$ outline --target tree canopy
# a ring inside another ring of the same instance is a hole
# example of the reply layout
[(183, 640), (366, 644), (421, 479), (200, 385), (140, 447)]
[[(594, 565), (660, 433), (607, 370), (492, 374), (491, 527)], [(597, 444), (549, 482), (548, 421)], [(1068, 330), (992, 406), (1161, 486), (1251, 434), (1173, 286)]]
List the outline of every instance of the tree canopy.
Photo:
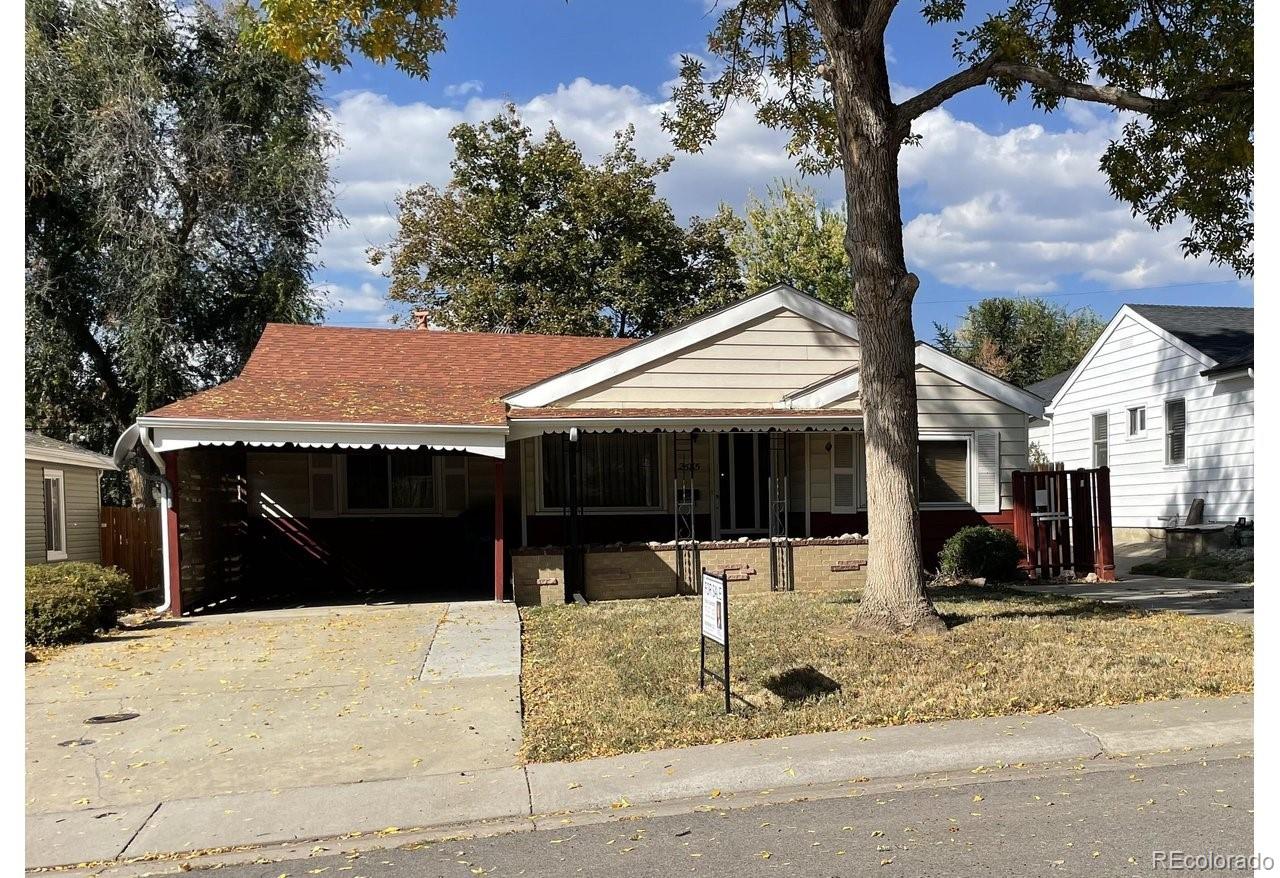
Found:
[(845, 219), (842, 211), (821, 205), (813, 188), (781, 180), (769, 186), (763, 198), (749, 194), (742, 217), (723, 204), (717, 217), (729, 231), (730, 244), (739, 261), (747, 293), (759, 292), (779, 282), (786, 282), (835, 306), (847, 310), (852, 310), (852, 278), (844, 245)]
[(666, 201), (656, 195), (656, 180), (670, 166), (670, 156), (646, 162), (635, 153), (631, 128), (616, 134), (614, 148), (597, 164), (588, 164), (574, 143), (552, 126), (539, 140), (509, 104), (506, 110), (484, 124), (455, 126), (450, 135), (455, 147), (451, 181), (443, 190), (425, 183), (398, 198), (399, 230), (389, 245), (371, 250), (370, 259), (390, 277), (389, 298), (425, 312), (430, 324), (451, 329), (643, 337), (738, 298), (742, 290), (736, 263), (720, 222), (692, 219), (687, 230), (678, 223)]
[(267, 321), (304, 322), (319, 319), (322, 306), (309, 287), (317, 241), (336, 218), (327, 163), (334, 141), (315, 72), (243, 39), (252, 19), (245, 10), (218, 11), (202, 3), (181, 6), (162, 0), (28, 0), (26, 26), (26, 413), (29, 426), (105, 450), (137, 414), (234, 375)]
[(991, 297), (969, 307), (955, 330), (935, 323), (937, 344), (943, 351), (993, 374), (1020, 387), (1025, 387), (1075, 366), (1105, 329), (1106, 322), (1088, 307), (1073, 311), (1041, 298)]

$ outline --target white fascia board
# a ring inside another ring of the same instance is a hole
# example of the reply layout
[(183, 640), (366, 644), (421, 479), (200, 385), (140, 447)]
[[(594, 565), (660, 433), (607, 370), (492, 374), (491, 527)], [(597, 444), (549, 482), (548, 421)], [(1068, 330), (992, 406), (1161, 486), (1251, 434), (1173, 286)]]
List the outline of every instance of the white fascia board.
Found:
[(687, 432), (695, 429), (706, 432), (751, 431), (775, 430), (789, 432), (852, 430), (860, 429), (862, 425), (862, 414), (842, 413), (833, 411), (830, 417), (806, 418), (791, 416), (774, 417), (762, 416), (739, 417), (725, 416), (701, 417), (577, 417), (518, 419), (512, 421), (509, 439), (513, 441), (550, 432), (564, 432), (575, 427), (584, 432), (608, 432), (616, 430), (627, 432)]
[(786, 397), (779, 403), (779, 407), (791, 409), (820, 409), (846, 399), (860, 391), (860, 370), (853, 370), (832, 377)]
[(115, 470), (119, 468), (109, 457), (92, 452), (63, 451), (54, 449), (27, 448), (24, 459), (47, 463), (54, 463), (98, 470)]
[(567, 397), (583, 392), (618, 376), (656, 362), (752, 322), (785, 310), (791, 311), (855, 341), (859, 340), (857, 322), (853, 316), (786, 285), (779, 285), (684, 325), (669, 330), (506, 396), (505, 401), (515, 407), (534, 407), (551, 406)]
[(917, 343), (915, 359), (916, 364), (930, 369), (956, 381), (963, 385), (1030, 415), (1043, 416), (1044, 404), (1040, 398), (1011, 384), (951, 356), (925, 343)]
[(367, 448), (376, 445), (394, 449), (428, 448), (466, 452), (501, 459), (505, 459), (508, 428), (503, 425), (402, 424), (301, 422), (153, 418), (138, 419), (138, 424), (149, 429), (153, 444), (158, 452), (174, 451), (203, 445), (230, 445), (241, 443), (252, 446), (278, 447), (289, 444), (305, 448), (339, 447), (344, 448)]
[(1052, 398), (1045, 405), (1045, 413), (1052, 413), (1058, 401), (1064, 397), (1072, 386), (1111, 337), (1125, 317), (1130, 318), (1162, 339), (1175, 348), (1198, 362), (1210, 367), (1216, 365), (1216, 361), (1139, 314), (1126, 304), (1122, 306)]

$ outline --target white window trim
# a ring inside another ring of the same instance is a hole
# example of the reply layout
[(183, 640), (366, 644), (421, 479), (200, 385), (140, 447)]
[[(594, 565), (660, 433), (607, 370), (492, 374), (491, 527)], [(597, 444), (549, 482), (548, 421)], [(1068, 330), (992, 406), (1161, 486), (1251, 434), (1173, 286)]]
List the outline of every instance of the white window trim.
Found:
[[(443, 488), (441, 459), (439, 455), (432, 454), (433, 506), (417, 508), (362, 508), (349, 506), (347, 492), (347, 454), (340, 454), (339, 475), (339, 499), (337, 517), (442, 517)], [(390, 455), (396, 453), (392, 448), (384, 451), (388, 456), (388, 489), (390, 492)]]
[[(1189, 456), (1189, 429), (1190, 419), (1186, 395), (1167, 396), (1162, 400), (1161, 411), (1162, 420), (1161, 427), (1162, 457), (1163, 469), (1178, 471), (1187, 469)], [(1183, 404), (1183, 430), (1184, 456), (1181, 462), (1170, 462), (1169, 455), (1168, 404), (1180, 400)]]
[(931, 441), (966, 441), (966, 480), (965, 501), (919, 502), (919, 509), (927, 510), (976, 509), (974, 494), (978, 479), (975, 447), (975, 433), (971, 431), (954, 432), (921, 432), (918, 437), (918, 445)]
[[(60, 542), (62, 548), (58, 550), (46, 549), (46, 561), (58, 561), (67, 559), (66, 499), (65, 494), (65, 476), (63, 470), (45, 468), (42, 472), (42, 497), (43, 493), (43, 480), (56, 479), (59, 494), (58, 499)], [(43, 518), (47, 518), (49, 512), (46, 507)]]
[(1111, 443), (1110, 438), (1111, 434), (1109, 410), (1092, 411), (1089, 416), (1089, 432), (1090, 464), (1093, 469), (1102, 465), (1097, 462), (1096, 449), (1098, 442), (1095, 436), (1095, 418), (1100, 415), (1105, 416), (1107, 427), (1107, 435), (1104, 441), (1107, 448), (1107, 461), (1106, 466), (1110, 467), (1110, 451)]
[[(657, 506), (597, 507), (584, 506), (581, 511), (585, 515), (614, 515), (663, 513), (671, 511), (668, 501), (668, 486), (669, 474), (668, 461), (671, 451), (668, 438), (671, 434), (658, 432), (658, 485)], [(549, 506), (545, 503), (542, 458), (543, 433), (535, 437), (535, 464), (534, 468), (536, 497), (535, 514), (562, 514), (562, 506)]]
[[(1125, 406), (1125, 418), (1126, 440), (1138, 440), (1147, 438), (1147, 411), (1148, 407), (1145, 403), (1140, 405)], [(1131, 432), (1130, 427), (1131, 413), (1136, 410), (1141, 410), (1143, 413), (1143, 424), (1142, 429), (1136, 432)]]

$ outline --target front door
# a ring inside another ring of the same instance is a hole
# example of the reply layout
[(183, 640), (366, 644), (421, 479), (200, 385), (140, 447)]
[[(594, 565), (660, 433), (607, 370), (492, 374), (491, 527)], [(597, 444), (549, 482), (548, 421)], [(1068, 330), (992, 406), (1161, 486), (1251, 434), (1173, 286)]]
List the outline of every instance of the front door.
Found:
[(716, 496), (718, 535), (734, 536), (768, 534), (768, 512), (769, 445), (767, 433), (721, 433), (717, 435), (716, 458), (717, 475)]

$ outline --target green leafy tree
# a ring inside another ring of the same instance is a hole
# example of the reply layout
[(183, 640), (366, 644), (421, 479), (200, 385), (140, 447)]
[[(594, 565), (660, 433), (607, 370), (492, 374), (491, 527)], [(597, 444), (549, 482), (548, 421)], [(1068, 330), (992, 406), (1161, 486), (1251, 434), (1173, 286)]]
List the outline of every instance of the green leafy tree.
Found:
[(334, 143), (315, 72), (242, 39), (253, 18), (244, 12), (148, 0), (28, 0), (26, 26), (26, 417), (29, 426), (107, 451), (120, 431), (144, 411), (230, 377), (237, 371), (267, 321), (304, 322), (319, 319), (322, 307), (308, 285), (320, 236), (336, 217), (326, 162)]
[(843, 212), (822, 206), (814, 189), (780, 181), (767, 188), (763, 200), (753, 193), (748, 198), (742, 218), (723, 205), (718, 216), (731, 231), (730, 242), (741, 266), (747, 291), (753, 294), (785, 281), (837, 307), (849, 310), (852, 306), (852, 277), (844, 244), (845, 220)]
[(1016, 298), (994, 297), (985, 299), (968, 308), (958, 327), (954, 331), (941, 324), (934, 324), (938, 346), (947, 353), (981, 368), (1018, 386), (1025, 387), (1070, 368), (1080, 361), (1105, 328), (1106, 322), (1088, 307), (1073, 311), (1040, 298)]
[(552, 126), (541, 140), (521, 121), (513, 105), (485, 124), (455, 126), (450, 135), (455, 147), (451, 182), (442, 190), (428, 184), (410, 190), (399, 198), (399, 231), (387, 246), (370, 251), (372, 264), (383, 267), (390, 279), (389, 298), (425, 312), (430, 324), (452, 329), (643, 337), (741, 296), (734, 257), (720, 222), (694, 219), (687, 230), (677, 222), (668, 204), (656, 195), (656, 179), (670, 166), (670, 156), (647, 163), (633, 149), (633, 129), (617, 133), (614, 147), (597, 166), (586, 163), (574, 143)]
[[(755, 105), (760, 123), (790, 132), (789, 149), (803, 172), (842, 169), (846, 194), (846, 238), (861, 339), (860, 382), (866, 440), (870, 546), (868, 581), (858, 611), (859, 624), (876, 628), (937, 633), (946, 630), (923, 585), (915, 472), (918, 436), (911, 305), (920, 280), (905, 268), (898, 172), (899, 150), (916, 141), (912, 122), (962, 92), (988, 85), (1010, 102), (1026, 92), (1035, 105), (1051, 112), (1071, 98), (1136, 114), (1101, 159), (1113, 193), (1156, 227), (1181, 218), (1189, 227), (1182, 249), (1230, 265), (1240, 273), (1252, 272), (1253, 86), (1253, 5), (1251, 0), (1004, 0), (971, 14), (966, 0), (925, 0), (919, 12), (927, 22), (957, 27), (953, 51), (959, 70), (899, 102), (891, 94), (884, 37), (899, 0), (739, 0), (723, 4), (707, 42), (707, 58), (685, 56), (667, 124), (681, 150), (698, 151), (714, 139), (717, 123), (729, 105), (739, 100)], [(269, 27), (291, 23), (272, 20), (271, 6), (283, 4), (321, 35), (314, 44), (356, 46), (371, 34), (369, 8), (398, 9), (398, 0), (271, 0), (266, 11)], [(389, 45), (369, 55), (421, 76), (424, 66), (400, 60), (422, 43), (423, 21), (378, 35)], [(411, 3), (436, 28), (454, 9)], [(277, 39), (284, 49), (309, 54), (299, 40)]]

